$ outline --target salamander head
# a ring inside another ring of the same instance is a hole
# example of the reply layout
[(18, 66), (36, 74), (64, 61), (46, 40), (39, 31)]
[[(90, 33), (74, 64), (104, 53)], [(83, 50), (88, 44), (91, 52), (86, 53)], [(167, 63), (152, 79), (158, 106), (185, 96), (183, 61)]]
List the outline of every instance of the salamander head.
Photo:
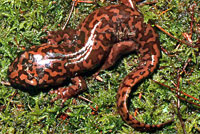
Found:
[(64, 73), (64, 72), (61, 71), (57, 69), (57, 68), (61, 67), (61, 63), (60, 65), (58, 59), (48, 59), (45, 53), (34, 52), (32, 48), (31, 50), (23, 52), (13, 61), (9, 67), (8, 72), (8, 79), (12, 86), (19, 88), (46, 88), (50, 86), (55, 86), (61, 84), (66, 79), (63, 77)]
[[(32, 55), (31, 57), (29, 53), (25, 51), (26, 52), (21, 53), (11, 64), (9, 67), (8, 71), (8, 75), (9, 81), (10, 82), (12, 86), (28, 88), (31, 87), (37, 87), (39, 83), (38, 69), (39, 69), (37, 65), (33, 65), (35, 64), (35, 62)], [(43, 70), (41, 67), (40, 70)]]

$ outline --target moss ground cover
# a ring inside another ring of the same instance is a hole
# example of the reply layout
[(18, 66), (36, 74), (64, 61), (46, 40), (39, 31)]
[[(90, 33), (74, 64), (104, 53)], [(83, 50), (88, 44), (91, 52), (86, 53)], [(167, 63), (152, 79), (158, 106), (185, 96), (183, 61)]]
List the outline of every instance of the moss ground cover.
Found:
[[(127, 73), (136, 67), (139, 61), (137, 55), (131, 54), (120, 60), (115, 66), (108, 70), (101, 71), (99, 75), (105, 81), (101, 82), (95, 80), (90, 76), (86, 78), (88, 85), (88, 90), (80, 95), (94, 102), (90, 103), (81, 99), (73, 98), (66, 101), (63, 108), (60, 107), (60, 99), (53, 104), (49, 102), (55, 95), (50, 95), (45, 92), (40, 92), (34, 96), (27, 93), (13, 88), (0, 85), (0, 133), (86, 133), (90, 134), (99, 133), (120, 133), (124, 134), (132, 132), (138, 134), (143, 132), (135, 132), (134, 129), (124, 123), (117, 112), (116, 103), (116, 94), (120, 83)], [(155, 133), (162, 134), (184, 133), (180, 121), (185, 124), (184, 130), (189, 134), (200, 133), (200, 120), (199, 107), (181, 100), (179, 110), (177, 110), (177, 100), (176, 93), (172, 92), (168, 88), (155, 83), (154, 80), (174, 88), (177, 83), (177, 77), (180, 73), (179, 89), (194, 97), (199, 98), (200, 82), (200, 50), (197, 48), (192, 48), (173, 39), (160, 30), (155, 28), (159, 34), (162, 48), (168, 51), (171, 55), (167, 55), (163, 50), (160, 60), (158, 68), (153, 74), (138, 85), (136, 91), (131, 93), (130, 100), (130, 110), (134, 115), (134, 109), (137, 108), (139, 112), (136, 118), (140, 121), (152, 124), (157, 124), (169, 120), (173, 115), (175, 121), (170, 125)], [(71, 0), (35, 0), (31, 1), (25, 0), (0, 0), (0, 72), (0, 81), (6, 81), (8, 77), (6, 73), (9, 65), (19, 52), (23, 51), (23, 48), (28, 48), (33, 45), (39, 45), (41, 37), (46, 35), (46, 31), (58, 30), (63, 26), (71, 8)], [(152, 25), (158, 24), (159, 25), (178, 39), (185, 40), (182, 33), (190, 33), (192, 17), (194, 18), (193, 22), (192, 35), (193, 45), (199, 41), (200, 35), (198, 23), (200, 25), (200, 2), (197, 0), (174, 0), (168, 1), (162, 0), (158, 0), (157, 4), (138, 6), (141, 11), (144, 15), (146, 22), (151, 21)], [(112, 4), (116, 4), (116, 2), (104, 1), (106, 2), (97, 1), (97, 4), (90, 4), (80, 3), (75, 9), (70, 20), (68, 27), (74, 28), (89, 14), (96, 9), (100, 7)], [(189, 58), (190, 60), (183, 73), (180, 74)], [(187, 100), (197, 103), (199, 102), (184, 96)], [(91, 107), (95, 108), (98, 106), (97, 113)], [(137, 98), (142, 92), (142, 99)]]

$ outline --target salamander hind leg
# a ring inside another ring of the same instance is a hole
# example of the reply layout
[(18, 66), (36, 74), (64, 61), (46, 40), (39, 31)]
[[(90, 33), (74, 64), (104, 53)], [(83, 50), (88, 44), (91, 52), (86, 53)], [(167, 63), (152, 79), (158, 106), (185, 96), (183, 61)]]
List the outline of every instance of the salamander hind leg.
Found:
[(123, 55), (129, 53), (138, 49), (138, 44), (136, 42), (132, 41), (124, 41), (114, 44), (106, 60), (99, 70), (95, 75), (95, 76), (98, 75), (99, 71), (102, 70), (108, 69), (110, 67), (115, 64), (118, 59)]
[(74, 96), (75, 96), (81, 92), (85, 90), (86, 90), (87, 86), (85, 80), (80, 76), (76, 76), (78, 77), (75, 77), (71, 79), (72, 85), (71, 85), (67, 87), (62, 87), (56, 90), (53, 90), (48, 93), (51, 94), (57, 94), (57, 96), (53, 99), (50, 101), (53, 102), (59, 99), (62, 99), (62, 104), (60, 105), (63, 105), (66, 100)]

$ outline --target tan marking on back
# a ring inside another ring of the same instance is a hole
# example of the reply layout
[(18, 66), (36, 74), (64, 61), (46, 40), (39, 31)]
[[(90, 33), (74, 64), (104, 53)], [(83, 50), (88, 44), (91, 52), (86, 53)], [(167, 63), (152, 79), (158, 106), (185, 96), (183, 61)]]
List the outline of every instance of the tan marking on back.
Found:
[[(140, 21), (139, 21), (135, 24), (135, 28), (139, 29), (140, 32), (142, 29), (141, 24), (142, 26), (142, 22)], [(141, 37), (142, 37), (142, 36), (141, 35)]]
[(70, 68), (70, 72), (76, 72), (80, 70), (80, 67), (76, 64), (74, 64), (74, 68)]
[(88, 62), (88, 63), (85, 61), (83, 61), (83, 65), (84, 67), (89, 69), (89, 67), (90, 69), (92, 65), (93, 67), (92, 62), (91, 58)]

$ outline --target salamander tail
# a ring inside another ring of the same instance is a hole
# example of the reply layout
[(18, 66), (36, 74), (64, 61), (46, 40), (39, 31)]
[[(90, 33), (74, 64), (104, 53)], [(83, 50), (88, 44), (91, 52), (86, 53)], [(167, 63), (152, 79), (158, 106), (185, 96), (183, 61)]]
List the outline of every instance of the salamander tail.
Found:
[[(160, 55), (159, 51), (153, 53), (152, 51), (148, 51), (144, 53), (141, 53), (142, 57), (141, 55), (140, 61), (141, 61), (138, 67), (128, 74), (121, 83), (117, 94), (117, 105), (119, 113), (125, 122), (134, 128), (141, 131), (153, 131), (157, 129), (161, 128), (167, 124), (171, 123), (173, 121), (171, 120), (161, 124), (153, 125), (142, 123), (138, 121), (131, 115), (130, 114), (127, 107), (127, 100), (132, 89), (134, 90), (136, 84), (140, 82), (141, 80), (145, 78), (151, 73), (154, 71), (157, 65), (158, 61), (158, 59)], [(151, 49), (150, 49), (148, 50), (153, 50)]]

